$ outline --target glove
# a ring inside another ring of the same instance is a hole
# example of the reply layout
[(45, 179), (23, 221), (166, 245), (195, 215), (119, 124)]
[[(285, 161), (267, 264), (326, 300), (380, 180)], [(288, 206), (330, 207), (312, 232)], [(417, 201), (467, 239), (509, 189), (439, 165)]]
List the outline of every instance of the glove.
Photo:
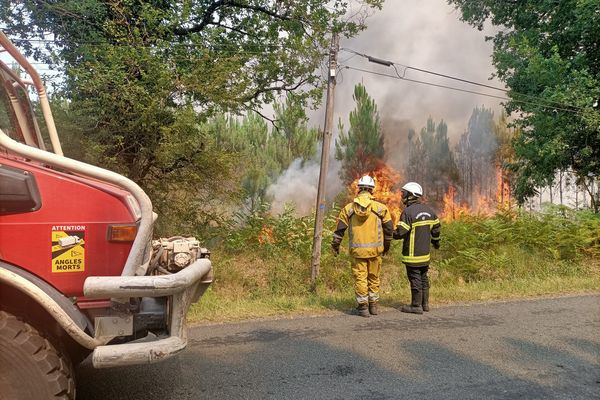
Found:
[(435, 249), (439, 249), (440, 247), (440, 241), (438, 240), (434, 240), (436, 241), (431, 241), (432, 244)]
[(384, 241), (384, 249), (382, 255), (383, 256), (384, 256), (389, 252), (391, 243), (390, 241)]
[(332, 251), (333, 249), (334, 256), (338, 256), (340, 251), (340, 243), (338, 242), (332, 242), (331, 245)]

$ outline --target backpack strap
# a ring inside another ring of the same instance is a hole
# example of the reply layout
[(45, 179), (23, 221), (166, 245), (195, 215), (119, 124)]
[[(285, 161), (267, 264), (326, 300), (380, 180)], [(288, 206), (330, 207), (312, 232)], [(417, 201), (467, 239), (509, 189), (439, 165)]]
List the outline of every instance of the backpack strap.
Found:
[(382, 220), (383, 220), (383, 211), (384, 211), (379, 205), (377, 211), (372, 208), (371, 210), (376, 216)]
[(347, 211), (348, 219), (349, 221), (350, 219), (354, 214), (354, 210), (353, 207), (349, 207), (351, 208)]

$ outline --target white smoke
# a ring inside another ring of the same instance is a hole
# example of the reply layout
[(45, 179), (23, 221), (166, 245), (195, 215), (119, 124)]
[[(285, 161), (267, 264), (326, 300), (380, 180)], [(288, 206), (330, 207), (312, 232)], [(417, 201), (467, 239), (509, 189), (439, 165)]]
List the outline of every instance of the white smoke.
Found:
[[(460, 21), (460, 14), (444, 0), (387, 0), (381, 12), (377, 12), (366, 21), (369, 28), (352, 39), (341, 39), (340, 47), (350, 49), (376, 57), (493, 86), (502, 87), (500, 82), (487, 80), (494, 72), (491, 56), (493, 43), (485, 41), (485, 36), (493, 33), (489, 28), (481, 32)], [(501, 101), (492, 98), (384, 77), (345, 68), (347, 66), (392, 75), (396, 74), (393, 68), (370, 63), (365, 59), (343, 49), (339, 54), (338, 61), (341, 68), (337, 80), (334, 110), (334, 126), (340, 120), (348, 130), (348, 114), (356, 107), (352, 95), (356, 83), (363, 83), (378, 107), (385, 136), (386, 162), (400, 170), (406, 158), (407, 131), (411, 128), (418, 134), (430, 115), (437, 124), (442, 119), (447, 122), (449, 135), (453, 143), (464, 132), (474, 108), (483, 106), (499, 113)], [(306, 214), (315, 208), (320, 163), (316, 160), (305, 162), (297, 159), (267, 191), (273, 199), (273, 212), (282, 212), (286, 203), (294, 204), (299, 214)], [(462, 84), (412, 70), (405, 71), (399, 66), (398, 72), (408, 78), (480, 92), (491, 92), (478, 87)], [(340, 166), (332, 153), (327, 181), (327, 198), (331, 200), (342, 188), (338, 173)], [(324, 119), (325, 101), (322, 106), (309, 114), (311, 126), (322, 126)], [(495, 96), (503, 93), (491, 91)]]
[[(269, 186), (267, 190), (267, 195), (272, 201), (271, 212), (275, 214), (279, 214), (284, 211), (286, 204), (294, 207), (297, 215), (307, 215), (315, 211), (320, 167), (320, 160), (314, 159), (306, 161), (299, 158), (292, 162), (288, 168), (279, 177), (276, 182)], [(331, 151), (330, 153), (329, 166), (325, 186), (325, 196), (326, 202), (331, 202), (336, 195), (342, 190), (342, 183), (338, 176), (340, 167), (340, 162), (336, 160)], [(316, 152), (320, 158), (321, 151)]]
[[(498, 80), (488, 80), (495, 70), (492, 64), (492, 43), (484, 39), (495, 32), (488, 26), (482, 32), (460, 21), (460, 14), (444, 0), (387, 0), (382, 10), (374, 14), (366, 21), (368, 28), (352, 39), (341, 38), (340, 47), (398, 63), (457, 77), (497, 87), (504, 87)], [(396, 75), (394, 68), (378, 65), (348, 51), (341, 49), (338, 59), (340, 70), (335, 96), (335, 122), (340, 118), (346, 127), (349, 112), (356, 107), (352, 95), (356, 83), (364, 84), (370, 96), (375, 100), (382, 120), (404, 122), (395, 131), (392, 124), (388, 124), (385, 134), (389, 136), (407, 135), (407, 128), (413, 128), (418, 134), (430, 115), (436, 123), (442, 119), (447, 123), (450, 137), (455, 141), (464, 131), (474, 108), (483, 106), (493, 110), (499, 116), (500, 100), (483, 96), (405, 81), (345, 68), (357, 68), (381, 74)], [(398, 73), (406, 78), (500, 96), (504, 93), (442, 78), (397, 66)], [(322, 123), (325, 106), (311, 114), (311, 122)], [(400, 138), (389, 138), (396, 143)]]

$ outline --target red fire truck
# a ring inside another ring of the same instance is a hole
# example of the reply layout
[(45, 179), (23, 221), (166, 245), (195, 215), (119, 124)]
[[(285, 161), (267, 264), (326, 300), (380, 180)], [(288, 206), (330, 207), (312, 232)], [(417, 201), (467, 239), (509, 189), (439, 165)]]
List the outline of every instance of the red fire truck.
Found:
[[(212, 281), (212, 268), (208, 253), (193, 236), (152, 240), (153, 224), (156, 218), (150, 199), (136, 183), (117, 173), (64, 157), (44, 87), (38, 73), (0, 31), (0, 51), (11, 56), (31, 80), (25, 80), (4, 62), (0, 61), (0, 244), (0, 397), (7, 399), (75, 399), (73, 366), (91, 354), (93, 367), (100, 368), (156, 362), (174, 355), (185, 348), (187, 341), (186, 314), (190, 304), (198, 300)], [(46, 129), (42, 131), (35, 117), (28, 93), (29, 85), (35, 89)]]

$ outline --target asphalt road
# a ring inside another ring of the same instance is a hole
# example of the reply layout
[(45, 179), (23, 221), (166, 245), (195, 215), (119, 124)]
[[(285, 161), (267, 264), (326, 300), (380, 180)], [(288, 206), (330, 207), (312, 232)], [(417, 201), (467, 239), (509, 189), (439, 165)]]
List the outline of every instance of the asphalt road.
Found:
[(381, 315), (367, 319), (343, 313), (332, 313), (322, 316), (198, 326), (191, 330), (189, 347), (179, 356), (159, 364), (95, 371), (87, 361), (78, 368), (78, 400), (278, 399), (546, 399), (600, 399), (600, 295), (584, 296), (442, 307), (422, 316), (401, 313), (393, 308), (385, 308)]

